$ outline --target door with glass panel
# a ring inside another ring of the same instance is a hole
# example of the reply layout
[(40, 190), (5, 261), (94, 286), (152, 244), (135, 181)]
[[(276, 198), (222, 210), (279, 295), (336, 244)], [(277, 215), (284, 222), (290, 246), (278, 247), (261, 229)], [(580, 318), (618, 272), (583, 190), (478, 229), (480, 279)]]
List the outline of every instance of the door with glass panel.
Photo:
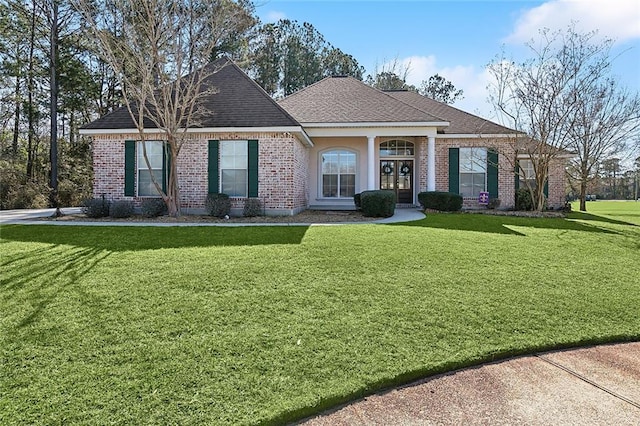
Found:
[(406, 204), (413, 203), (413, 190), (412, 186), (413, 176), (413, 160), (380, 160), (380, 190), (393, 190), (396, 194), (397, 203)]

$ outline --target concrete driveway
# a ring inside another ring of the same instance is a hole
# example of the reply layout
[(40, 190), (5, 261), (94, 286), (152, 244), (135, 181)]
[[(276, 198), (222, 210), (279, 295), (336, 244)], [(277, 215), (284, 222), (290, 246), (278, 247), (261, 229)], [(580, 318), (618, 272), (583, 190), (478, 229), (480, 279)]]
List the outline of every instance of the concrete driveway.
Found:
[(374, 395), (300, 423), (306, 426), (369, 425), (608, 425), (640, 425), (640, 342), (551, 352), (496, 362), (437, 376), (396, 389)]
[[(0, 210), (0, 223), (18, 223), (21, 221), (51, 216), (55, 213), (55, 208), (48, 208), (46, 209), (28, 209), (6, 210)], [(81, 212), (81, 207), (71, 207), (69, 208), (62, 208), (61, 211), (65, 214), (76, 214)]]

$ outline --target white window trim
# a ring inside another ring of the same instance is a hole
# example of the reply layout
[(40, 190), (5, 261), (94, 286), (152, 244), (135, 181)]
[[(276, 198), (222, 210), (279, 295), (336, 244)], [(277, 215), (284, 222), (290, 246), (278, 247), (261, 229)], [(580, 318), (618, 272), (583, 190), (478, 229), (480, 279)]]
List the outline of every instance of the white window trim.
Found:
[[(139, 155), (142, 156), (142, 143), (158, 143), (162, 144), (162, 149), (164, 150), (165, 141), (161, 140), (148, 140), (144, 141), (138, 140), (136, 141), (135, 150), (136, 173), (135, 176), (135, 191), (136, 197), (141, 198), (157, 198), (162, 196), (159, 192), (154, 195), (140, 195), (140, 170), (150, 171), (143, 157), (141, 161), (139, 161)], [(160, 170), (161, 176), (166, 165), (163, 163), (160, 169), (156, 169), (152, 168), (151, 173), (155, 170)], [(159, 182), (161, 189), (163, 186), (163, 182)], [(164, 152), (162, 155), (161, 162), (164, 158)]]
[[(487, 183), (488, 177), (487, 157), (489, 149), (486, 147), (460, 147), (459, 150), (467, 149), (475, 150), (483, 149), (485, 152), (484, 173), (483, 171), (484, 176), (484, 181), (483, 192), (487, 192), (488, 182)], [(458, 181), (459, 186), (458, 191), (464, 198), (469, 199), (475, 199), (478, 197), (475, 195), (462, 195), (462, 180), (461, 175), (466, 174), (473, 175), (482, 173), (480, 172), (461, 172), (462, 162), (463, 161), (459, 160), (458, 171)], [(462, 158), (462, 154), (460, 153), (458, 158)]]
[[(380, 159), (412, 159), (416, 157), (416, 143), (402, 139), (391, 139), (381, 142), (378, 146), (378, 154)], [(405, 142), (405, 147), (410, 144), (413, 150), (413, 155), (402, 154), (404, 155), (382, 155), (382, 146), (390, 142)]]
[[(324, 154), (335, 151), (345, 151), (355, 155), (355, 179), (354, 194), (359, 193), (359, 152), (351, 148), (343, 147), (331, 147), (318, 152), (318, 193), (317, 200), (331, 200), (336, 201), (353, 200), (353, 196), (345, 197), (338, 196), (336, 197), (323, 197), (323, 182), (322, 159)], [(338, 189), (339, 187), (339, 180), (338, 182)]]
[[(249, 183), (248, 168), (248, 164), (249, 160), (248, 155), (248, 140), (241, 139), (237, 140), (219, 140), (219, 156), (218, 179), (219, 193), (223, 193), (223, 170), (244, 170), (246, 178), (245, 181), (244, 195), (233, 195), (227, 194), (231, 198), (239, 199), (243, 199), (248, 198), (248, 187)], [(246, 158), (247, 164), (245, 169), (230, 169), (222, 167), (223, 150), (222, 146), (226, 143), (231, 143), (235, 144), (240, 143), (245, 143), (246, 148), (247, 152)]]

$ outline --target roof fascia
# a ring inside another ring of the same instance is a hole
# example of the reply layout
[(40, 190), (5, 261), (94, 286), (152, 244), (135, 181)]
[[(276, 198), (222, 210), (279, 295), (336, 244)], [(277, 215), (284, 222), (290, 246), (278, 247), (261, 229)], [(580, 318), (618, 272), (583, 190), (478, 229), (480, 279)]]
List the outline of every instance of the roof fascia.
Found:
[(517, 138), (517, 134), (513, 133), (499, 134), (492, 134), (472, 133), (467, 134), (439, 134), (435, 137), (438, 139), (450, 139), (473, 138), (513, 138), (513, 139)]
[[(314, 145), (310, 138), (301, 126), (281, 126), (277, 127), (227, 127), (205, 128), (190, 128), (185, 131), (189, 134), (202, 133), (290, 133), (297, 137), (301, 142), (311, 147)], [(135, 134), (139, 133), (139, 129), (80, 129), (79, 134), (89, 136), (108, 135), (125, 134)], [(158, 129), (150, 128), (143, 129), (143, 134), (161, 134), (166, 132)]]

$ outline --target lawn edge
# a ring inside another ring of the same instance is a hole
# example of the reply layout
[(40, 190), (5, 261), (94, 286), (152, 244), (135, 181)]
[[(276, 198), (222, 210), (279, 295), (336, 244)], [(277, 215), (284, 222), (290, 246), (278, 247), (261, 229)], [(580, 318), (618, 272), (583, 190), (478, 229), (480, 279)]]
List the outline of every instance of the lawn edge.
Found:
[(593, 337), (553, 344), (535, 345), (524, 348), (481, 354), (477, 358), (456, 362), (449, 362), (437, 367), (419, 369), (406, 372), (394, 377), (369, 384), (367, 387), (358, 389), (350, 393), (332, 396), (322, 399), (318, 404), (284, 412), (257, 424), (264, 425), (278, 425), (297, 424), (327, 412), (335, 411), (361, 399), (379, 393), (384, 393), (393, 389), (409, 386), (415, 382), (422, 381), (443, 374), (457, 372), (461, 370), (489, 363), (500, 362), (519, 357), (531, 355), (542, 352), (581, 348), (606, 344), (627, 343), (640, 341), (640, 333), (636, 334)]

